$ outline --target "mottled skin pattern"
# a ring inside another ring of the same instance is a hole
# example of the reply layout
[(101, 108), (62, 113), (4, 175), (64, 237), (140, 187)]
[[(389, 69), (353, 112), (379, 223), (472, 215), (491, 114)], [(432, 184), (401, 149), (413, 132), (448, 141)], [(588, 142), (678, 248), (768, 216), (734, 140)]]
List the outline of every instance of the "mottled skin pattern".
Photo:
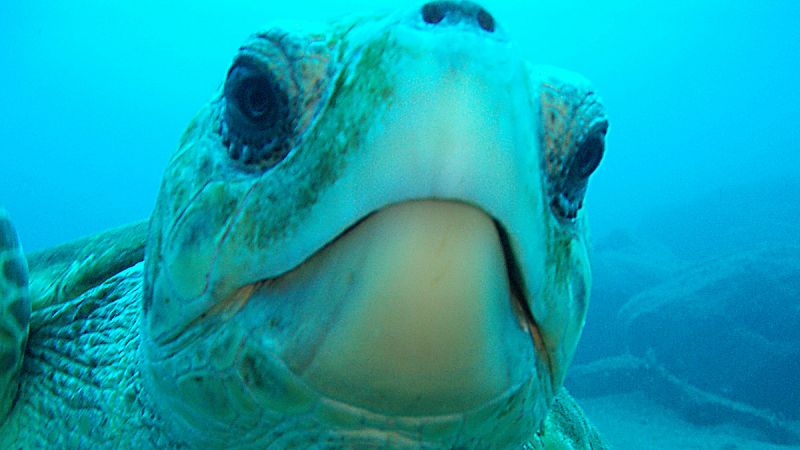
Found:
[(17, 377), (22, 367), (23, 355), (26, 345), (31, 307), (28, 290), (28, 274), (27, 263), (15, 231), (5, 211), (0, 209), (0, 413), (9, 410), (17, 393)]
[[(235, 59), (225, 85), (191, 123), (167, 169), (149, 229), (143, 263), (144, 231), (138, 224), (30, 257), (33, 305), (28, 336), (25, 263), (9, 221), (0, 217), (0, 255), (11, 264), (0, 279), (0, 358), (11, 363), (0, 367), (0, 399), (17, 399), (0, 406), (0, 448), (519, 448), (603, 448), (598, 437), (561, 386), (583, 325), (590, 283), (581, 205), (588, 177), (602, 158), (606, 122), (601, 104), (587, 82), (574, 74), (533, 66), (519, 59), (499, 26), (487, 33), (464, 21), (444, 20), (445, 29), (422, 21), (419, 7), (386, 16), (361, 17), (316, 30), (270, 29), (247, 40)], [(420, 199), (458, 201), (486, 211), (502, 232), (514, 287), (523, 304), (515, 310), (528, 342), (507, 393), (480, 406), (447, 414), (398, 415), (377, 412), (329, 396), (306, 371), (334, 315), (326, 298), (284, 297), (315, 282), (295, 275), (297, 268), (360, 220), (387, 206)], [(25, 352), (21, 374), (17, 374), (22, 348)], [(270, 89), (252, 91), (254, 83)]]

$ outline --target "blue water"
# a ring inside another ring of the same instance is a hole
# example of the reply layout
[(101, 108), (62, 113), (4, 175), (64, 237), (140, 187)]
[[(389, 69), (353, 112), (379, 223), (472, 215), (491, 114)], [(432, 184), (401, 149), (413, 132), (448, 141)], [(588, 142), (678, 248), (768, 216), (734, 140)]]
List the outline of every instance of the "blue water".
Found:
[[(800, 25), (800, 1), (654, 1), (513, 1), (482, 2), (507, 29), (529, 60), (575, 70), (590, 78), (605, 101), (611, 122), (606, 158), (590, 184), (588, 203), (597, 248), (595, 284), (604, 289), (593, 302), (586, 336), (597, 338), (582, 346), (577, 359), (583, 363), (625, 348), (624, 336), (605, 330), (628, 298), (707, 261), (760, 246), (800, 246), (800, 231), (791, 219), (798, 220), (800, 149)], [(72, 2), (6, 0), (0, 6), (0, 202), (12, 215), (27, 251), (37, 250), (87, 234), (148, 217), (153, 206), (162, 170), (186, 124), (221, 83), (232, 56), (242, 39), (271, 19), (313, 19), (401, 3), (376, 1), (302, 2), (234, 1), (230, 2), (82, 1)], [(779, 280), (755, 280), (751, 283), (785, 283), (784, 297), (769, 305), (787, 310), (786, 321), (799, 311), (796, 271)], [(632, 257), (670, 270), (644, 274), (610, 260), (608, 247), (621, 254), (633, 244)], [(780, 372), (790, 366), (765, 368), (764, 376), (796, 382), (799, 373)], [(796, 407), (782, 405), (783, 416), (800, 415)], [(775, 345), (795, 345), (795, 340), (776, 338)]]

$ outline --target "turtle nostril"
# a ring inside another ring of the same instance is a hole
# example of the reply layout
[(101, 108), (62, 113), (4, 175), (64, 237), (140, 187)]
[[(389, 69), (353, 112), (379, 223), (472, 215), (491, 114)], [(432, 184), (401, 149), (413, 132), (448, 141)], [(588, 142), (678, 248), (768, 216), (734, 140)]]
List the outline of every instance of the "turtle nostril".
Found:
[(476, 4), (469, 1), (453, 1), (445, 0), (443, 1), (434, 1), (424, 4), (421, 9), (422, 17), (425, 23), (436, 25), (442, 24), (449, 25), (453, 25), (464, 23), (473, 26), (479, 27), (483, 30), (490, 33), (494, 32), (496, 27), (495, 21), (491, 14), (483, 8)]
[(478, 23), (482, 29), (488, 32), (494, 32), (495, 28), (495, 24), (494, 19), (491, 14), (481, 7), (477, 14), (477, 19)]
[(445, 15), (443, 8), (441, 3), (437, 2), (433, 2), (431, 3), (426, 3), (422, 8), (422, 12), (423, 20), (427, 23), (433, 24), (437, 24), (443, 20)]

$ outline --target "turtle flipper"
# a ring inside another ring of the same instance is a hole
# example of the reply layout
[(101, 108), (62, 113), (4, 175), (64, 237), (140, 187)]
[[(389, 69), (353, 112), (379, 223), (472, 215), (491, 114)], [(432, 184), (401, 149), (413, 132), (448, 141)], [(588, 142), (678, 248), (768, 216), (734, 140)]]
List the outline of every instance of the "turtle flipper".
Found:
[(19, 377), (28, 336), (31, 307), (28, 286), (28, 272), (27, 263), (15, 231), (5, 211), (0, 208), (0, 425), (4, 422), (11, 410), (18, 391)]

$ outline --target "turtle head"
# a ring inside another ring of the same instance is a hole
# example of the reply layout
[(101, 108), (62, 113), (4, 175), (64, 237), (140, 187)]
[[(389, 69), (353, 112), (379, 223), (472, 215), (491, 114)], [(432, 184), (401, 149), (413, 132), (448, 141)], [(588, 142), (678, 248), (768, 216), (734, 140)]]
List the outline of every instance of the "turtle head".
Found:
[(588, 179), (602, 158), (606, 121), (600, 102), (582, 77), (532, 65), (521, 59), (489, 12), (469, 2), (435, 2), (393, 14), (361, 17), (315, 29), (270, 28), (247, 39), (233, 60), (224, 85), (190, 125), (167, 168), (152, 221), (147, 250), (142, 328), (143, 371), (149, 396), (174, 436), (205, 447), (357, 447), (362, 446), (501, 447), (524, 443), (535, 433), (564, 377), (583, 324), (590, 284), (582, 203)]

